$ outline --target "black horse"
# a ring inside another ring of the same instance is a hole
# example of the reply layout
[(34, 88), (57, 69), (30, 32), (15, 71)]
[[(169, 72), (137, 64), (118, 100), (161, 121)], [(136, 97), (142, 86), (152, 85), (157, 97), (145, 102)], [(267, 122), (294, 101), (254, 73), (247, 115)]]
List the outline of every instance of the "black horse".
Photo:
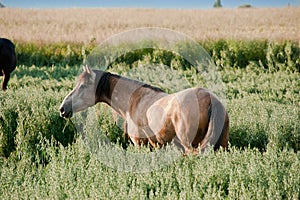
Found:
[(17, 60), (17, 59), (15, 51), (15, 45), (9, 40), (4, 38), (0, 38), (0, 76), (4, 76), (4, 80), (2, 85), (2, 89), (5, 90), (7, 89), (7, 85), (10, 78), (10, 73), (16, 68)]

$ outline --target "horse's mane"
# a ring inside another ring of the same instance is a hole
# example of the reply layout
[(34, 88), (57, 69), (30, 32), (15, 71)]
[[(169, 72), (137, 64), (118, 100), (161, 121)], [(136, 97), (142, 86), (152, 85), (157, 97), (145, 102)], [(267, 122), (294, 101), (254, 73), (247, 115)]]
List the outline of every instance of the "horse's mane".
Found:
[(98, 70), (92, 70), (96, 73), (96, 77), (95, 84), (97, 84), (96, 91), (95, 90), (96, 96), (99, 95), (99, 97), (102, 92), (107, 92), (106, 96), (107, 95), (108, 95), (110, 89), (109, 80), (108, 82), (110, 73)]
[(99, 88), (100, 91), (109, 91), (110, 87), (108, 83), (108, 80), (113, 77), (113, 78), (120, 79), (124, 79), (134, 83), (134, 84), (139, 85), (139, 86), (144, 88), (148, 88), (154, 91), (159, 92), (165, 92), (162, 89), (148, 84), (135, 80), (124, 77), (121, 76), (113, 73), (101, 71), (99, 70), (95, 70), (96, 73), (98, 78), (96, 78), (96, 82), (99, 81), (97, 87), (97, 92)]

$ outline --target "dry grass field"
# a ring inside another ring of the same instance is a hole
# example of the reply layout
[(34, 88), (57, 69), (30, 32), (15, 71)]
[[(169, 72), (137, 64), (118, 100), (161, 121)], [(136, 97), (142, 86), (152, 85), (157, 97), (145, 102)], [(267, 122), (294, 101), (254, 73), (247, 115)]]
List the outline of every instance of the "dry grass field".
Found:
[(222, 9), (200, 10), (187, 10), (145, 9), (81, 9), (77, 8), (69, 9), (21, 9), (5, 8), (0, 10), (0, 23), (1, 37), (5, 37), (20, 41), (49, 43), (56, 42), (67, 42), (84, 43), (94, 39), (99, 42), (115, 34), (136, 28), (147, 27), (159, 27), (166, 28), (178, 31), (188, 35), (197, 40), (212, 40), (225, 39), (244, 40), (253, 39), (276, 41), (287, 40), (300, 41), (300, 8), (287, 7), (285, 8), (268, 8), (260, 9), (256, 8), (246, 9)]

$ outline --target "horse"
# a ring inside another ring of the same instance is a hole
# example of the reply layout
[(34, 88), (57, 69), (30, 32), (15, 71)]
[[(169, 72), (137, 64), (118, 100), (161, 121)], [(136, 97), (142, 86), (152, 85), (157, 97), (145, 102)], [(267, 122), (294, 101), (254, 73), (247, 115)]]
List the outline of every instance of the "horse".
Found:
[(5, 38), (0, 38), (0, 76), (3, 76), (4, 78), (2, 85), (2, 90), (6, 90), (7, 89), (8, 81), (9, 81), (11, 72), (16, 68), (17, 63), (17, 59), (15, 51), (15, 45), (9, 40)]
[(127, 133), (135, 146), (146, 145), (150, 144), (153, 147), (159, 147), (172, 142), (182, 150), (184, 154), (204, 152), (207, 147), (211, 145), (216, 150), (221, 147), (228, 149), (229, 131), (229, 119), (228, 114), (224, 106), (213, 93), (206, 89), (202, 88), (190, 88), (171, 94), (165, 93), (162, 89), (112, 73), (100, 70), (91, 70), (88, 66), (83, 66), (83, 71), (77, 79), (76, 85), (73, 89), (64, 99), (59, 108), (60, 116), (66, 118), (70, 118), (75, 113), (83, 110), (100, 102), (106, 103), (124, 118), (127, 124)]

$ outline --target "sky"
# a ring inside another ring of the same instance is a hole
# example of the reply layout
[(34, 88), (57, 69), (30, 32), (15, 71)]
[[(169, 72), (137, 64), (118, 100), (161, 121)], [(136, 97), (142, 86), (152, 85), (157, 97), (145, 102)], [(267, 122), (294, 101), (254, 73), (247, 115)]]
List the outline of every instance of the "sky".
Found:
[[(161, 8), (167, 8), (190, 9), (203, 9), (212, 8), (215, 0), (0, 0), (1, 3), (7, 7), (22, 8), (57, 8), (92, 7), (105, 7), (103, 8), (112, 7), (132, 7)], [(221, 0), (222, 6), (226, 8), (235, 8), (241, 5), (248, 4), (252, 5), (254, 7), (285, 7), (289, 5), (294, 6), (300, 6), (300, 0)]]

